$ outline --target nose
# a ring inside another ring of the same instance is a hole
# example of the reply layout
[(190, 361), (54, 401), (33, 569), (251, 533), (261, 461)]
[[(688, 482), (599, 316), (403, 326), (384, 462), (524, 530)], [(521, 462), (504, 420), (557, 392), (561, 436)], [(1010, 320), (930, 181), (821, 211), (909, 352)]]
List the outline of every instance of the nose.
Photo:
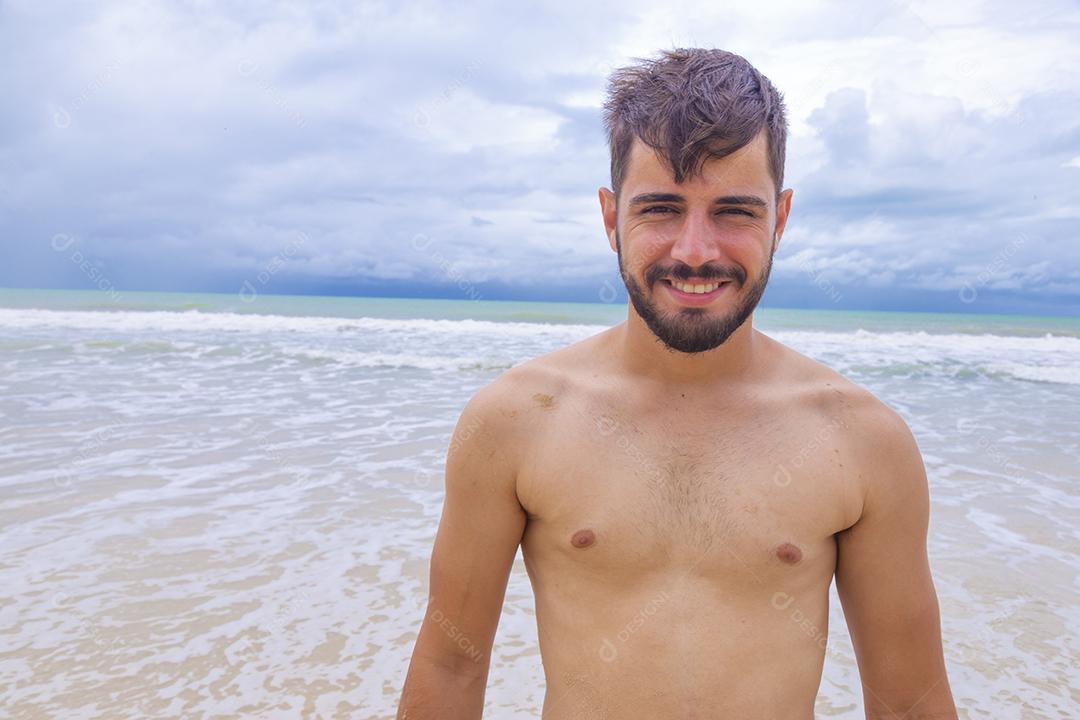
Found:
[(708, 212), (702, 211), (691, 211), (686, 214), (670, 252), (671, 257), (691, 267), (696, 268), (721, 257), (718, 239), (715, 228), (711, 227)]

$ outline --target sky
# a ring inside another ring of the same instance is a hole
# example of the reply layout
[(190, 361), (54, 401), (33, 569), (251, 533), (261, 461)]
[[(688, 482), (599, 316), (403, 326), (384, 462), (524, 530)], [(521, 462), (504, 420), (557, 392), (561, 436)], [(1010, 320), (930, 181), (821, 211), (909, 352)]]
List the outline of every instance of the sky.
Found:
[(783, 94), (790, 126), (784, 184), (794, 191), (792, 210), (762, 306), (1080, 315), (1080, 5), (1068, 2), (730, 2), (662, 3), (136, 2), (50, 3), (0, 1), (0, 287), (23, 287), (259, 293), (625, 302), (626, 294), (602, 225), (596, 189), (610, 185), (608, 150), (600, 112), (611, 71), (673, 47), (718, 47), (747, 57)]

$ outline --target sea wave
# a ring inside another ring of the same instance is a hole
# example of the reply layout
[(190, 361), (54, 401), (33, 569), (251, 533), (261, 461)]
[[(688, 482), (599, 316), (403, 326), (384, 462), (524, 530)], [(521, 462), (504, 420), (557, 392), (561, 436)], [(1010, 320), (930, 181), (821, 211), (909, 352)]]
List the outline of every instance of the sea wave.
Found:
[(0, 327), (19, 329), (80, 329), (126, 331), (189, 331), (326, 333), (399, 332), (422, 331), (449, 335), (493, 333), (529, 337), (600, 332), (609, 328), (603, 325), (527, 322), (497, 322), (482, 320), (355, 318), (218, 313), (206, 313), (195, 310), (183, 312), (161, 311), (57, 311), (53, 310), (0, 308)]
[[(178, 354), (200, 357), (284, 355), (302, 362), (331, 363), (362, 367), (413, 368), (450, 371), (506, 369), (526, 359), (608, 329), (602, 325), (483, 320), (356, 318), (268, 315), (191, 311), (76, 311), (0, 308), (0, 329), (49, 332), (52, 345), (58, 334), (69, 339), (71, 347), (57, 349), (80, 354), (119, 351), (128, 354)], [(1049, 333), (1038, 336), (907, 331), (878, 331), (857, 327), (850, 330), (764, 330), (775, 339), (842, 371), (885, 373), (891, 376), (947, 376), (961, 379), (978, 375), (1010, 378), (1025, 381), (1080, 385), (1080, 338)], [(25, 348), (27, 338), (15, 336), (4, 341), (6, 349)]]

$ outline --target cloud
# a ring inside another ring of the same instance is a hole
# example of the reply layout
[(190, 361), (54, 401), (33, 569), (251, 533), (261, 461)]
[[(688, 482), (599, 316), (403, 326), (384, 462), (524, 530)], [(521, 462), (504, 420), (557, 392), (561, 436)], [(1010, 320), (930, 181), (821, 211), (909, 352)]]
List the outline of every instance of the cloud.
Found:
[(817, 136), (825, 145), (830, 163), (840, 166), (849, 166), (861, 163), (866, 158), (869, 147), (869, 116), (866, 105), (866, 94), (862, 89), (844, 88), (828, 94), (824, 106), (811, 112), (808, 122), (817, 132)]
[(437, 3), (366, 3), (167, 5), (112, 2), (70, 7), (25, 2), (0, 4), (0, 89), (6, 101), (0, 124), (1, 285), (86, 286), (86, 277), (49, 239), (64, 233), (117, 287), (231, 289), (292, 248), (273, 282), (311, 291), (330, 285), (408, 281), (417, 292), (469, 283), (504, 282), (525, 292), (593, 298), (616, 271), (602, 228), (595, 189), (608, 183), (608, 155), (599, 115), (607, 76), (614, 68), (672, 45), (715, 45), (743, 53), (784, 92), (791, 119), (786, 181), (795, 189), (794, 212), (776, 261), (775, 282), (794, 289), (822, 281), (897, 298), (981, 282), (980, 298), (1005, 290), (1069, 307), (1080, 261), (1073, 188), (1080, 161), (1080, 83), (1075, 74), (1080, 13), (1072, 5), (1049, 0), (1019, 9), (1005, 2), (893, 3), (853, 12), (844, 5), (739, 3), (687, 9), (641, 2), (571, 6), (550, 2), (508, 9), (485, 3), (451, 10)]

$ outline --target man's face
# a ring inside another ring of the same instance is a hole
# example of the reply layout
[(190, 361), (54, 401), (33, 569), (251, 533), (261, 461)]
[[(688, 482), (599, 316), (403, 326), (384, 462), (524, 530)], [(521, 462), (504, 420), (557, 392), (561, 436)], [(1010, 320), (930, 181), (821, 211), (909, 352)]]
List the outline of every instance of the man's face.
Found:
[[(618, 255), (619, 267), (634, 309), (654, 334), (670, 349), (686, 353), (706, 352), (722, 344), (753, 313), (767, 285), (773, 258), (790, 209), (791, 190), (784, 191), (778, 199), (768, 168), (765, 137), (762, 132), (753, 142), (726, 158), (707, 160), (700, 175), (676, 185), (668, 167), (648, 146), (635, 139), (617, 206), (613, 193), (601, 188), (601, 202), (611, 244)], [(710, 292), (695, 293), (700, 285)]]

